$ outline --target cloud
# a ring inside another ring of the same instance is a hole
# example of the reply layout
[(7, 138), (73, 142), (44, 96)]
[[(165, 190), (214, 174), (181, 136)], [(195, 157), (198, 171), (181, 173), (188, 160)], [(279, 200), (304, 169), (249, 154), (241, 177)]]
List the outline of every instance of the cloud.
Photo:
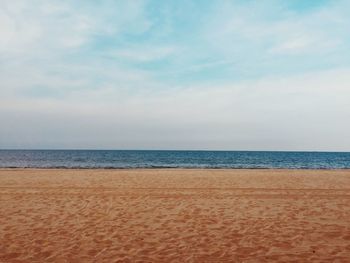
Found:
[[(220, 149), (281, 150), (347, 150), (350, 146), (350, 142), (345, 134), (350, 128), (348, 122), (344, 121), (350, 117), (350, 108), (348, 101), (350, 94), (350, 69), (330, 71), (289, 78), (271, 78), (250, 82), (213, 88), (201, 86), (174, 91), (169, 90), (131, 96), (120, 101), (110, 100), (98, 100), (91, 94), (81, 101), (78, 97), (70, 98), (64, 102), (37, 99), (32, 101), (20, 100), (9, 103), (1, 103), (1, 120), (5, 128), (1, 131), (2, 145), (17, 143), (27, 146), (30, 141), (39, 141), (37, 134), (47, 139), (41, 146), (53, 145), (58, 148), (67, 146), (76, 147), (138, 148), (149, 147), (165, 149), (170, 148), (184, 149), (188, 148), (204, 149), (211, 148)], [(16, 136), (10, 133), (9, 128), (16, 130)]]
[[(348, 16), (343, 12), (342, 8), (346, 8), (347, 4), (343, 2), (336, 2), (339, 4), (321, 6), (318, 8), (305, 13), (292, 12), (284, 6), (274, 1), (270, 1), (270, 5), (265, 3), (264, 5), (254, 2), (250, 2), (240, 5), (235, 2), (225, 2), (225, 5), (219, 5), (214, 13), (216, 18), (210, 20), (209, 29), (204, 32), (207, 33), (206, 40), (225, 56), (238, 57), (242, 54), (242, 60), (252, 57), (245, 51), (250, 50), (255, 57), (256, 64), (261, 60), (272, 60), (276, 58), (272, 55), (280, 56), (294, 54), (300, 54), (308, 56), (324, 54), (328, 54), (336, 49), (343, 48), (344, 42), (348, 42), (346, 31), (350, 23)], [(290, 64), (294, 61), (288, 61)]]
[(114, 40), (121, 38), (126, 34), (142, 34), (151, 25), (144, 13), (143, 1), (134, 1), (130, 2), (120, 1), (106, 1), (102, 4), (97, 6), (90, 2), (84, 1), (73, 3), (69, 1), (48, 1), (36, 0), (31, 1), (15, 0), (0, 3), (0, 28), (2, 36), (0, 40), (0, 76), (2, 80), (0, 91), (1, 98), (10, 100), (17, 97), (31, 99), (36, 96), (60, 99), (64, 99), (74, 93), (92, 89), (99, 90), (107, 90), (113, 87), (118, 90), (125, 90), (139, 85), (135, 83), (147, 82), (149, 78), (146, 73), (137, 69), (125, 68), (117, 62), (108, 60), (100, 54), (105, 40), (107, 46), (113, 45)]
[(127, 32), (130, 33), (141, 33), (148, 29), (150, 24), (146, 17), (142, 15), (143, 9), (143, 1), (105, 1), (100, 5), (95, 5), (88, 1), (78, 1), (73, 3), (70, 1), (51, 1), (35, 0), (31, 1), (19, 0), (1, 2), (0, 15), (2, 39), (0, 43), (0, 53), (6, 53), (19, 52), (22, 54), (44, 52), (49, 53), (55, 51), (81, 47), (94, 41), (97, 36), (108, 36)]
[(135, 46), (137, 47), (130, 47), (126, 49), (122, 49), (115, 51), (109, 52), (108, 51), (107, 56), (112, 57), (117, 59), (121, 59), (132, 62), (137, 62), (141, 63), (146, 62), (150, 62), (164, 59), (177, 53), (177, 48), (172, 47), (170, 46), (166, 46), (162, 47), (162, 46), (155, 47), (143, 46), (139, 47)]
[(350, 22), (346, 12), (348, 5), (347, 1), (339, 1), (299, 11), (277, 1), (256, 2), (232, 1), (203, 3), (191, 2), (115, 1), (74, 1), (13, 0), (0, 2), (0, 124), (0, 148), (147, 148), (285, 150), (350, 150), (350, 143), (347, 135), (350, 110), (348, 105), (350, 76), (348, 30)]

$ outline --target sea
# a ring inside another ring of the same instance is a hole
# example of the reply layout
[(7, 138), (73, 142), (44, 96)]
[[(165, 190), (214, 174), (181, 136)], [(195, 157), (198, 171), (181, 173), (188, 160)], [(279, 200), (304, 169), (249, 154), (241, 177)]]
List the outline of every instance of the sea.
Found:
[(187, 168), (238, 169), (274, 169), (278, 168), (293, 169), (345, 169), (350, 168), (350, 152), (302, 152), (256, 151), (186, 151), (164, 150), (0, 150), (0, 168), (67, 168), (117, 169), (140, 168)]

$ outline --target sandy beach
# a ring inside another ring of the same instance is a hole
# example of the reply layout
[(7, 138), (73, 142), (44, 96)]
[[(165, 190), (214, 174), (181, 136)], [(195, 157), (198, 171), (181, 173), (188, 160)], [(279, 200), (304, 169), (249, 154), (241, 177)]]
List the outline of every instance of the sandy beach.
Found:
[(180, 169), (140, 170), (83, 170), (1, 169), (0, 174), (0, 262), (191, 262), (350, 262), (350, 170), (184, 170)]

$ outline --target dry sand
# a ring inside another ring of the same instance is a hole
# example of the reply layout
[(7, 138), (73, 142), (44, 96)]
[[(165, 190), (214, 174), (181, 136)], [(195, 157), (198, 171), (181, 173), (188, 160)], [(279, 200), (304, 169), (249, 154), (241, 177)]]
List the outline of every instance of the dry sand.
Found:
[(350, 262), (350, 171), (259, 170), (55, 170), (9, 169), (0, 171), (0, 262), (277, 262)]

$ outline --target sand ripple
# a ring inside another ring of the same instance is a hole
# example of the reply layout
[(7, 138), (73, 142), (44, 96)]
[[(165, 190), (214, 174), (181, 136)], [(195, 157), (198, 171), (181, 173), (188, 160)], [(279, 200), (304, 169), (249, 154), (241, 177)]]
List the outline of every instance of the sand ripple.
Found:
[(275, 262), (350, 262), (350, 172), (342, 172), (337, 178), (337, 171), (329, 172), (318, 171), (321, 179), (313, 185), (311, 180), (317, 180), (317, 176), (306, 172), (272, 171), (271, 175), (264, 171), (225, 171), (181, 170), (151, 171), (92, 171), (30, 170), (16, 171), (0, 170), (0, 262)]

